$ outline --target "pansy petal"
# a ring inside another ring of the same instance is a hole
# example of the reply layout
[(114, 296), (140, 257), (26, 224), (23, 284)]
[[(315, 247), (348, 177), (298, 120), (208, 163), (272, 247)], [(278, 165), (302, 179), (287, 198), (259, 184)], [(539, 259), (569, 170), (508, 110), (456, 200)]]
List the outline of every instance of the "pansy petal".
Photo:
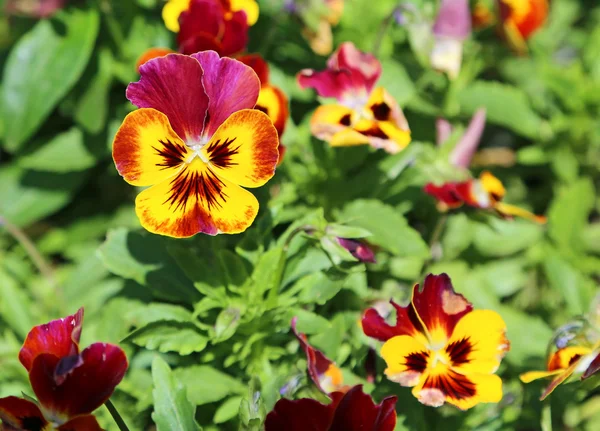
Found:
[(344, 395), (340, 393), (333, 393), (333, 400), (330, 404), (325, 405), (313, 399), (307, 398), (292, 401), (284, 398), (277, 401), (272, 411), (267, 415), (264, 426), (266, 431), (329, 431), (337, 405)]
[(149, 186), (160, 182), (174, 175), (181, 170), (191, 151), (173, 130), (166, 115), (154, 109), (142, 108), (127, 115), (116, 135), (113, 142), (113, 158), (118, 171), (128, 183), (138, 186)]
[(457, 191), (456, 183), (446, 183), (439, 186), (432, 183), (428, 183), (424, 186), (423, 191), (433, 197), (439, 202), (445, 205), (446, 208), (457, 208), (463, 205), (464, 201), (460, 195)]
[(499, 313), (489, 310), (474, 310), (462, 317), (457, 323), (445, 349), (455, 369), (457, 369), (466, 374), (475, 373), (491, 373), (495, 372), (510, 346), (505, 334), (506, 330), (506, 325)]
[(563, 348), (559, 349), (550, 356), (548, 360), (547, 368), (549, 371), (553, 370), (564, 369), (568, 368), (572, 363), (579, 360), (583, 356), (587, 355), (593, 351), (590, 347), (582, 346), (568, 346)]
[(35, 326), (28, 334), (22, 348), (19, 353), (19, 359), (23, 366), (29, 371), (31, 368), (35, 359), (38, 355), (48, 353), (56, 356), (60, 358), (79, 353), (78, 343), (79, 343), (84, 312), (82, 307), (73, 315), (52, 321), (46, 324)]
[(176, 53), (172, 49), (166, 48), (154, 47), (156, 48), (151, 48), (147, 50), (140, 56), (136, 62), (136, 69), (139, 74), (139, 69), (142, 65), (151, 60), (155, 58), (163, 57), (169, 54)]
[(590, 377), (596, 373), (600, 370), (600, 354), (597, 354), (585, 371), (582, 376), (582, 380), (584, 380)]
[(142, 225), (151, 232), (174, 237), (189, 237), (201, 232), (211, 235), (219, 233), (239, 233), (251, 225), (258, 211), (258, 203), (255, 197), (249, 192), (224, 178), (218, 176), (201, 161), (197, 160), (170, 180), (163, 182), (141, 192), (136, 199), (136, 212)]
[(171, 31), (176, 33), (180, 31), (179, 24), (179, 20), (180, 14), (186, 10), (189, 6), (191, 0), (168, 0), (168, 1), (163, 8), (162, 13), (162, 17), (166, 27)]
[(440, 366), (437, 371), (429, 373), (412, 391), (414, 396), (421, 402), (426, 405), (437, 407), (442, 405), (446, 402), (455, 406), (462, 410), (466, 410), (482, 402), (499, 402), (502, 397), (502, 381), (498, 376), (491, 374), (477, 374), (463, 375), (456, 372), (449, 368)]
[(179, 137), (189, 144), (200, 139), (202, 132), (205, 118), (209, 104), (209, 99), (203, 87), (203, 69), (195, 59), (181, 54), (169, 54), (169, 55), (151, 60), (140, 67), (140, 80), (128, 86), (126, 94), (128, 99), (139, 108), (153, 108), (165, 114), (169, 120), (172, 127)]
[(66, 423), (57, 428), (58, 431), (103, 431), (103, 430), (98, 423), (96, 418), (92, 415), (81, 415), (83, 416), (78, 416), (70, 420)]
[(38, 406), (33, 402), (17, 397), (11, 396), (4, 398), (0, 398), (0, 418), (2, 422), (0, 429), (27, 431), (48, 431), (51, 429), (50, 425), (44, 417)]
[(331, 70), (317, 71), (310, 69), (305, 69), (300, 71), (297, 77), (297, 82), (301, 89), (313, 88), (319, 96), (326, 98), (335, 98), (338, 100), (342, 100), (348, 88), (348, 82), (349, 72), (345, 70)]
[(202, 153), (209, 164), (214, 173), (244, 187), (259, 187), (265, 184), (274, 174), (279, 155), (278, 148), (279, 143), (277, 132), (268, 116), (259, 110), (246, 109), (234, 113), (218, 128), (210, 140), (202, 149)]
[(112, 394), (115, 388), (121, 381), (128, 367), (127, 359), (123, 350), (119, 346), (103, 343), (94, 343), (81, 352), (81, 364), (73, 369), (65, 377), (60, 384), (55, 381), (55, 373), (60, 361), (59, 357), (49, 354), (39, 355), (34, 361), (30, 374), (30, 381), (33, 389), (47, 417), (56, 417), (71, 418), (75, 416), (89, 414), (104, 403)]
[(527, 219), (535, 222), (540, 224), (544, 224), (547, 222), (547, 218), (544, 216), (535, 214), (522, 208), (502, 202), (496, 202), (493, 208), (501, 215), (506, 218), (519, 217)]
[(413, 291), (412, 304), (417, 314), (427, 330), (431, 338), (431, 342), (445, 341), (450, 337), (456, 325), (467, 313), (471, 312), (473, 307), (462, 295), (455, 292), (450, 279), (447, 274), (443, 273), (439, 275), (430, 274), (426, 277), (422, 290), (419, 289), (419, 284), (414, 286)]
[[(225, 21), (224, 14), (225, 12), (223, 6), (217, 1), (207, 1), (201, 0), (199, 1), (193, 1), (189, 4), (189, 8), (181, 12), (179, 19), (180, 29), (177, 35), (177, 42), (180, 47), (185, 42), (195, 37), (199, 33), (216, 38), (224, 32)], [(188, 54), (192, 53), (184, 50), (184, 53)]]
[(222, 36), (221, 43), (222, 46), (220, 54), (223, 56), (231, 56), (239, 53), (245, 50), (249, 40), (248, 31), (248, 24), (244, 12), (235, 12), (231, 18), (225, 21), (225, 28)]
[(306, 27), (302, 30), (302, 34), (308, 41), (310, 48), (317, 54), (323, 56), (330, 54), (333, 48), (333, 36), (331, 24), (327, 18), (321, 18), (315, 29)]
[(561, 369), (550, 371), (531, 371), (523, 373), (519, 375), (519, 379), (524, 383), (529, 383), (536, 380), (561, 374), (565, 370)]
[(382, 73), (382, 68), (381, 64), (373, 54), (358, 50), (352, 42), (343, 42), (334, 55), (328, 61), (328, 68), (332, 69), (349, 70), (352, 76), (353, 87), (363, 85), (369, 94)]
[(201, 65), (204, 71), (203, 84), (210, 101), (208, 110), (209, 114), (207, 120), (204, 135), (210, 137), (214, 134), (221, 124), (235, 112), (245, 109), (250, 109), (255, 106), (260, 90), (260, 82), (256, 74), (250, 67), (236, 60), (228, 58), (220, 58), (215, 51), (198, 52), (192, 55)]
[(549, 385), (545, 389), (540, 397), (540, 400), (543, 400), (551, 394), (557, 387), (568, 379), (575, 371), (580, 364), (580, 360), (575, 360), (569, 367), (565, 369), (553, 379)]
[[(311, 128), (311, 133), (318, 138), (332, 143), (335, 134), (346, 131), (354, 132), (355, 137), (348, 139), (348, 145), (355, 145), (368, 143), (369, 140), (353, 131), (349, 127), (352, 123), (353, 110), (341, 105), (323, 105), (318, 107), (312, 115), (310, 124)], [(336, 140), (336, 145), (343, 145), (341, 142), (347, 141), (338, 137)]]
[(269, 67), (267, 62), (263, 58), (260, 54), (247, 54), (236, 57), (237, 59), (250, 67), (254, 70), (263, 86), (269, 84)]
[(308, 342), (306, 335), (301, 333), (297, 332), (296, 328), (297, 318), (293, 318), (291, 325), (292, 329), (307, 357), (307, 362), (308, 372), (311, 378), (316, 385), (323, 393), (328, 394), (333, 392), (342, 390), (343, 386), (343, 377), (340, 369), (320, 351), (312, 347)]
[(252, 26), (257, 22), (259, 15), (259, 6), (256, 0), (230, 0), (230, 9), (233, 11), (242, 11), (245, 13), (248, 25)]
[(397, 399), (394, 395), (383, 400), (381, 404), (376, 405), (371, 397), (363, 392), (361, 385), (355, 386), (346, 393), (337, 406), (333, 420), (328, 430), (331, 431), (360, 431), (364, 430), (381, 431), (394, 431), (396, 423), (396, 417), (395, 406)]
[(386, 376), (391, 380), (405, 386), (411, 387), (418, 384), (422, 375), (426, 370), (430, 354), (423, 341), (407, 335), (396, 336), (386, 341), (381, 350), (381, 355), (387, 365), (385, 372)]
[[(468, 169), (472, 159), (480, 143), (485, 126), (486, 116), (486, 111), (483, 107), (476, 111), (463, 135), (450, 154), (450, 162), (455, 166)], [(444, 141), (449, 137), (450, 131), (447, 135)], [(440, 133), (438, 128), (438, 139)]]
[(367, 103), (367, 107), (375, 120), (379, 122), (393, 124), (398, 129), (408, 135), (410, 141), (410, 132), (409, 125), (401, 109), (395, 99), (382, 87), (377, 87), (371, 94)]
[(395, 123), (388, 121), (377, 121), (362, 119), (353, 126), (354, 130), (364, 136), (369, 144), (373, 147), (378, 149), (382, 149), (391, 154), (396, 154), (407, 146), (411, 140), (411, 136), (409, 131), (398, 128)]
[(280, 137), (284, 132), (286, 123), (289, 116), (288, 101), (287, 97), (280, 88), (268, 85), (264, 85), (261, 89), (255, 108), (267, 114), (273, 123)]
[(421, 322), (418, 318), (412, 306), (403, 307), (392, 301), (390, 301), (396, 312), (396, 324), (393, 326), (388, 324), (375, 308), (368, 309), (364, 314), (361, 322), (365, 335), (382, 341), (386, 341), (395, 336), (402, 335), (410, 335), (414, 337), (419, 337), (423, 335), (424, 329)]
[(216, 37), (208, 33), (199, 31), (191, 37), (179, 42), (179, 51), (184, 54), (189, 55), (201, 51), (207, 51), (212, 50), (221, 53), (222, 51), (222, 44)]

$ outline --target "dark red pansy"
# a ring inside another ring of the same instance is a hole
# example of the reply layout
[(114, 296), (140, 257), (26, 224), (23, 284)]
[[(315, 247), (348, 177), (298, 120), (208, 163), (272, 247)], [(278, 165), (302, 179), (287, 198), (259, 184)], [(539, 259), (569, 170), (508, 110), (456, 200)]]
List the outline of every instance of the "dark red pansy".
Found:
[(344, 248), (350, 252), (355, 258), (362, 262), (369, 263), (376, 263), (375, 256), (373, 251), (366, 243), (359, 241), (351, 239), (339, 238), (337, 238), (339, 244)]
[(398, 399), (394, 396), (386, 398), (376, 406), (371, 397), (363, 392), (361, 385), (356, 385), (346, 393), (336, 392), (331, 394), (332, 402), (326, 406), (313, 399), (300, 399), (295, 401), (284, 399), (279, 400), (275, 405), (273, 411), (268, 414), (265, 423), (265, 431), (361, 431), (365, 430), (374, 431), (393, 431), (396, 424), (395, 404)]

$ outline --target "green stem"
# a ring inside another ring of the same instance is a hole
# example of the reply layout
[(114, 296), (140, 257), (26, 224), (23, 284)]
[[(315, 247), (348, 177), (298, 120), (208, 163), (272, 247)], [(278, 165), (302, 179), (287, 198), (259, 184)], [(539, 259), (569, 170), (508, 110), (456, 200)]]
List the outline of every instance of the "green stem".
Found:
[(24, 231), (4, 218), (0, 216), (0, 226), (4, 226), (6, 230), (25, 250), (34, 264), (42, 275), (53, 288), (57, 286), (52, 269), (30, 238), (26, 235)]
[(383, 20), (381, 24), (373, 47), (372, 54), (376, 57), (378, 56), (380, 48), (386, 33), (390, 26), (394, 18), (397, 8), (395, 7), (389, 15)]
[(120, 431), (129, 431), (128, 427), (121, 416), (116, 408), (109, 399), (105, 403), (105, 405), (110, 413), (113, 419), (117, 425)]

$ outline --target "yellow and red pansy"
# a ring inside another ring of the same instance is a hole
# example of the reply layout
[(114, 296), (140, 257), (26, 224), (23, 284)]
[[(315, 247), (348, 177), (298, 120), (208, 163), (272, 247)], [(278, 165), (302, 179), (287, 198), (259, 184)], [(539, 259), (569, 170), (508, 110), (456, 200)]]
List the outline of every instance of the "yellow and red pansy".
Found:
[(272, 121), (277, 131), (280, 140), (279, 149), (279, 164), (283, 159), (285, 148), (281, 143), (281, 139), (289, 114), (288, 99), (284, 92), (278, 87), (271, 84), (269, 80), (269, 67), (267, 62), (258, 54), (248, 54), (237, 57), (238, 60), (251, 67), (257, 75), (261, 84), (261, 88), (255, 108), (267, 114)]
[(327, 62), (327, 69), (323, 71), (303, 70), (298, 74), (298, 82), (301, 88), (314, 88), (319, 96), (327, 98), (335, 98), (338, 104), (319, 106), (311, 118), (311, 130), (314, 136), (329, 142), (333, 146), (345, 146), (369, 144), (375, 148), (381, 148), (390, 153), (397, 153), (407, 146), (411, 139), (408, 124), (399, 106), (387, 91), (381, 87), (374, 87), (381, 74), (381, 64), (373, 55), (359, 51), (351, 42), (344, 42)]
[(328, 395), (334, 392), (347, 392), (351, 386), (344, 385), (343, 376), (340, 369), (320, 351), (312, 347), (308, 342), (306, 335), (298, 332), (296, 328), (297, 318), (292, 319), (291, 327), (307, 357), (308, 374), (319, 389), (324, 393)]
[(10, 430), (41, 431), (59, 430), (64, 431), (102, 431), (96, 419), (91, 413), (106, 402), (122, 379), (128, 367), (127, 359), (122, 349), (114, 345), (103, 343), (94, 343), (80, 352), (79, 346), (83, 317), (83, 308), (75, 314), (34, 327), (29, 333), (19, 354), (20, 361), (28, 372), (30, 383), (39, 403), (13, 396), (0, 399), (0, 417), (3, 429)]
[(454, 291), (450, 279), (446, 274), (430, 275), (426, 277), (423, 289), (415, 285), (410, 303), (406, 308), (391, 302), (396, 310), (396, 324), (392, 326), (374, 309), (369, 309), (363, 314), (362, 327), (366, 335), (385, 342), (380, 352), (387, 365), (385, 373), (389, 379), (405, 386), (413, 387), (412, 393), (421, 403), (436, 407), (448, 403), (465, 410), (483, 402), (498, 402), (502, 397), (502, 380), (494, 374), (509, 347), (509, 343), (505, 336), (506, 326), (499, 314), (490, 310), (474, 310), (471, 304), (461, 295)]
[(547, 18), (549, 10), (549, 4), (548, 0), (497, 0), (500, 14), (501, 28), (503, 34), (512, 48), (519, 54), (523, 54), (528, 51), (526, 42), (538, 29), (542, 27)]
[(394, 431), (397, 419), (395, 409), (397, 397), (393, 396), (386, 398), (376, 406), (371, 397), (363, 392), (361, 385), (356, 385), (346, 392), (335, 392), (331, 394), (331, 403), (325, 405), (313, 399), (307, 398), (296, 400), (280, 399), (275, 405), (273, 410), (267, 416), (265, 422), (265, 431), (361, 431), (367, 430), (374, 431)]
[[(258, 19), (259, 13), (259, 7), (256, 0), (207, 0), (207, 2), (220, 5), (225, 12), (225, 18), (228, 20), (232, 19), (234, 15), (240, 12), (244, 14), (245, 23), (250, 26), (254, 25)], [(162, 16), (166, 27), (171, 31), (176, 33), (180, 31), (180, 19), (182, 13), (189, 10), (191, 3), (196, 0), (168, 0), (162, 11)]]
[(439, 210), (445, 211), (466, 205), (474, 208), (485, 209), (492, 209), (504, 218), (522, 217), (540, 223), (546, 223), (546, 217), (534, 214), (521, 208), (502, 202), (505, 194), (505, 188), (500, 180), (487, 171), (483, 171), (478, 179), (471, 179), (461, 182), (449, 182), (438, 186), (432, 183), (426, 184), (423, 191), (437, 199)]
[(147, 188), (136, 197), (136, 212), (143, 227), (151, 232), (174, 237), (188, 237), (201, 232), (212, 235), (220, 233), (239, 233), (251, 225), (258, 212), (258, 200), (245, 189), (263, 186), (274, 174), (278, 159), (278, 141), (277, 132), (268, 116), (254, 108), (260, 91), (260, 82), (251, 68), (236, 60), (220, 57), (215, 51), (205, 51), (190, 56), (172, 54), (149, 61), (140, 68), (141, 80), (128, 86), (127, 97), (138, 109), (127, 116), (113, 140), (113, 158), (118, 171), (129, 184)]
[(520, 375), (520, 380), (524, 383), (528, 383), (543, 378), (551, 377), (553, 378), (549, 385), (545, 388), (540, 398), (542, 401), (548, 396), (561, 384), (569, 379), (573, 374), (578, 373), (581, 375), (581, 380), (585, 380), (595, 374), (600, 370), (600, 354), (598, 350), (599, 346), (579, 345), (572, 345), (560, 348), (550, 354), (547, 363), (547, 369), (542, 371), (532, 371), (526, 372)]
[[(344, 0), (323, 0), (318, 11), (320, 13), (317, 20), (312, 20), (304, 19), (305, 23), (314, 22), (317, 24), (312, 26), (307, 24), (303, 29), (302, 33), (311, 48), (316, 54), (325, 56), (330, 54), (333, 48), (333, 37), (332, 28), (338, 24), (342, 16), (344, 7)], [(306, 5), (296, 6), (297, 12), (301, 16), (315, 13), (314, 3)]]

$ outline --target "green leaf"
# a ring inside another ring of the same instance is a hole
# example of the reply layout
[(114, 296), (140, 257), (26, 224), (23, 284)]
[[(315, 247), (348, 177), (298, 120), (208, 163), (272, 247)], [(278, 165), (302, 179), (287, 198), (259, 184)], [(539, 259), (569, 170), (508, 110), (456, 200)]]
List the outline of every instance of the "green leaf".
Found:
[(298, 332), (306, 334), (315, 334), (323, 332), (329, 328), (330, 324), (328, 320), (312, 312), (297, 308), (289, 311), (289, 318), (290, 322), (293, 317), (297, 317), (297, 328)]
[(236, 379), (208, 365), (196, 365), (196, 366), (177, 368), (174, 373), (177, 380), (186, 384), (188, 399), (195, 405), (202, 405), (212, 403), (234, 394), (244, 394), (246, 390), (246, 386), (241, 383)]
[[(248, 304), (254, 304), (261, 301), (265, 293), (268, 293), (270, 298), (276, 298), (281, 284), (282, 275), (285, 268), (285, 253), (282, 247), (275, 247), (261, 255), (252, 274), (252, 284), (248, 296)], [(268, 302), (267, 307), (271, 307), (276, 304)]]
[(28, 333), (31, 329), (34, 323), (31, 313), (32, 301), (20, 287), (16, 281), (11, 277), (0, 267), (0, 295), (2, 299), (0, 302), (0, 314), (2, 318), (21, 338), (25, 338)]
[(0, 116), (4, 121), (5, 149), (11, 152), (18, 150), (33, 134), (52, 111), (58, 102), (62, 99), (78, 80), (89, 60), (98, 33), (99, 23), (98, 11), (91, 9), (80, 9), (72, 8), (57, 14), (53, 20), (43, 20), (38, 22), (31, 31), (22, 37), (9, 54), (4, 70), (3, 83), (0, 95)]
[(581, 273), (566, 261), (555, 251), (549, 251), (543, 263), (547, 278), (550, 285), (554, 291), (562, 294), (570, 315), (581, 315), (587, 311), (592, 300), (594, 290), (593, 283), (590, 284)]
[(187, 355), (204, 350), (208, 342), (208, 337), (199, 333), (197, 328), (191, 323), (162, 320), (150, 323), (133, 331), (122, 340), (123, 343), (128, 342), (132, 342), (137, 345), (144, 347), (150, 350), (157, 350), (164, 353), (169, 352), (176, 352), (181, 355)]
[(224, 402), (219, 407), (215, 413), (213, 421), (216, 424), (224, 423), (237, 416), (239, 412), (241, 402), (243, 397), (241, 396), (235, 396), (228, 399)]
[(394, 208), (376, 200), (357, 200), (346, 205), (337, 218), (349, 225), (354, 225), (368, 230), (373, 234), (369, 238), (369, 242), (383, 247), (398, 256), (408, 256), (428, 258), (430, 254), (428, 246), (418, 232), (409, 226), (405, 218)]
[(132, 312), (128, 313), (128, 317), (135, 326), (140, 327), (150, 324), (150, 323), (163, 320), (182, 322), (188, 322), (192, 320), (192, 313), (188, 310), (180, 306), (163, 303), (151, 303), (141, 308), (132, 310)]
[(74, 173), (62, 174), (39, 172), (20, 169), (18, 166), (13, 165), (0, 168), (0, 214), (14, 224), (21, 226), (26, 226), (58, 211), (70, 202), (72, 196), (79, 188), (87, 175), (83, 173)]
[(42, 171), (62, 173), (85, 170), (95, 165), (96, 161), (96, 157), (86, 148), (83, 134), (80, 129), (74, 127), (67, 131), (56, 136), (37, 150), (18, 159), (18, 163), (21, 167)]
[(335, 237), (349, 239), (365, 238), (370, 236), (371, 232), (365, 229), (357, 227), (338, 224), (329, 224), (326, 230), (327, 234)]
[(200, 295), (166, 249), (167, 239), (155, 235), (132, 232), (122, 228), (108, 231), (106, 240), (98, 250), (98, 255), (109, 271), (124, 278), (134, 280), (138, 283), (152, 288), (154, 294), (158, 297), (188, 303), (192, 303), (200, 299)]
[(156, 425), (158, 431), (196, 431), (201, 429), (195, 421), (195, 409), (186, 396), (185, 386), (181, 382), (176, 380), (167, 363), (158, 356), (152, 361), (152, 372), (154, 387), (153, 393), (154, 401), (154, 411), (151, 416)]
[(487, 121), (509, 128), (515, 132), (529, 138), (539, 138), (544, 124), (542, 120), (531, 107), (526, 95), (520, 89), (497, 82), (476, 81), (465, 88), (459, 95), (462, 114), (471, 115), (480, 108), (486, 108)]
[(301, 292), (299, 296), (299, 301), (308, 304), (315, 303), (320, 304), (324, 304), (336, 295), (343, 288), (343, 281), (334, 279), (321, 272), (316, 272), (300, 279), (293, 288), (293, 289)]
[(504, 220), (493, 217), (489, 217), (489, 223), (477, 223), (475, 229), (473, 236), (473, 243), (476, 249), (484, 256), (507, 256), (527, 248), (538, 242), (541, 238), (543, 234), (543, 227), (530, 221), (518, 219), (512, 220)]

